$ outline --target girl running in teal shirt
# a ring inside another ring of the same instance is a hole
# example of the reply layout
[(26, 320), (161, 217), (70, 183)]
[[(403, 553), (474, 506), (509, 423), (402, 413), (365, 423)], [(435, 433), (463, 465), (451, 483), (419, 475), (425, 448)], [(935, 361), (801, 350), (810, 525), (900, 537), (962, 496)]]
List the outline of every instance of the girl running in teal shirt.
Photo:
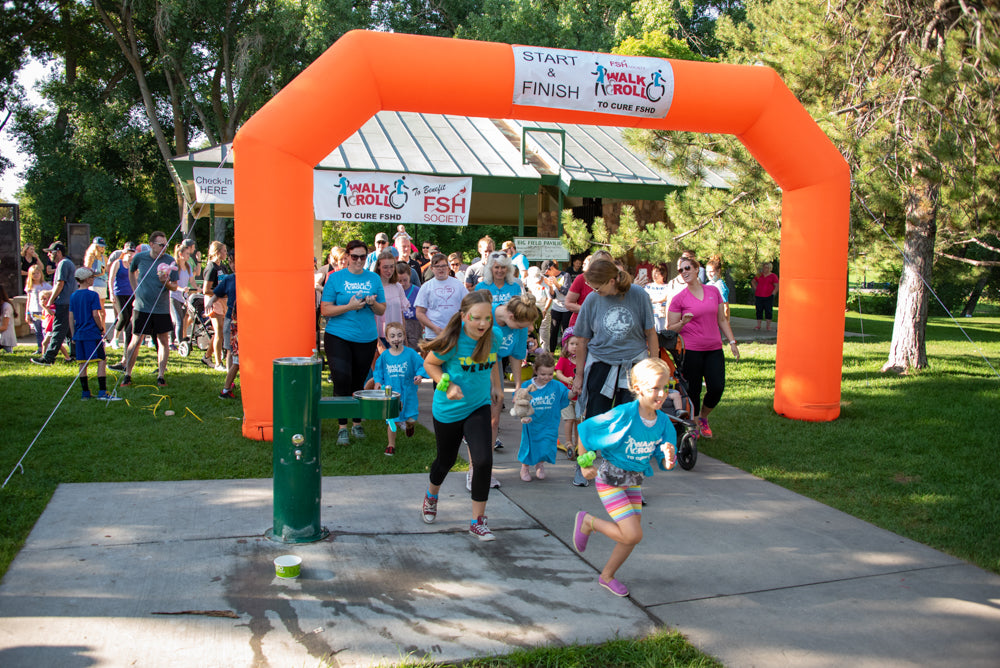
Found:
[(468, 443), (473, 474), (471, 483), (472, 515), (469, 532), (484, 542), (496, 539), (486, 524), (485, 506), (488, 499), (492, 472), (491, 405), (502, 403), (503, 394), (499, 365), (500, 332), (493, 326), (491, 299), (488, 292), (476, 291), (464, 297), (458, 311), (435, 339), (420, 344), (425, 354), (424, 369), (437, 386), (432, 403), (432, 413), (438, 454), (430, 468), (429, 487), (423, 500), (422, 517), (424, 522), (431, 523), (436, 520), (438, 495), (443, 482), (456, 460), (463, 436)]
[(617, 571), (643, 537), (641, 521), (643, 477), (654, 474), (649, 463), (655, 459), (663, 471), (673, 468), (676, 460), (675, 441), (676, 433), (667, 414), (660, 410), (668, 396), (671, 375), (668, 365), (661, 360), (649, 358), (636, 364), (631, 371), (630, 386), (637, 400), (617, 406), (606, 412), (586, 420), (579, 425), (580, 444), (587, 451), (600, 451), (603, 458), (599, 465), (592, 463), (582, 469), (585, 479), (597, 478), (596, 487), (601, 500), (613, 521), (598, 519), (581, 510), (575, 517), (573, 540), (574, 548), (580, 553), (584, 553), (590, 535), (596, 532), (611, 538), (616, 544), (599, 577), (599, 584), (618, 596), (628, 596), (628, 588), (614, 577)]

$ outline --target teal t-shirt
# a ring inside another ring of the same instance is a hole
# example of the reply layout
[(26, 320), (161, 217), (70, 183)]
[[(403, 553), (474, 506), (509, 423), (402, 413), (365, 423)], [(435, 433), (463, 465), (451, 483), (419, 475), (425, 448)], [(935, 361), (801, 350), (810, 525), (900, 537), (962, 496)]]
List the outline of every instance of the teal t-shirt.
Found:
[(432, 405), (432, 414), (439, 422), (452, 423), (463, 420), (479, 407), (491, 404), (491, 386), (493, 367), (497, 365), (501, 334), (497, 327), (492, 327), (492, 343), (490, 353), (486, 362), (481, 363), (473, 361), (472, 357), (477, 341), (468, 336), (463, 326), (460, 332), (458, 343), (447, 353), (434, 353), (443, 363), (442, 368), (444, 372), (449, 374), (451, 383), (457, 384), (462, 390), (463, 398), (458, 400), (448, 400), (445, 391), (435, 390)]
[[(353, 296), (362, 299), (370, 295), (375, 295), (377, 303), (386, 304), (386, 299), (380, 276), (364, 269), (358, 274), (353, 274), (347, 269), (342, 269), (330, 275), (325, 284), (321, 300), (339, 306), (348, 304)], [(371, 308), (367, 306), (355, 311), (348, 311), (337, 316), (328, 318), (325, 331), (348, 341), (360, 343), (374, 341), (378, 336), (375, 315)]]
[(497, 327), (501, 333), (501, 341), (499, 353), (501, 357), (513, 356), (516, 359), (525, 359), (527, 352), (527, 344), (528, 328), (514, 329), (504, 326)]
[(657, 412), (657, 422), (651, 427), (647, 427), (643, 422), (639, 413), (638, 400), (621, 404), (602, 414), (586, 419), (578, 425), (578, 433), (581, 442), (588, 451), (598, 450), (605, 459), (622, 470), (640, 472), (647, 476), (653, 475), (650, 460), (663, 458), (665, 445), (674, 443), (676, 432), (668, 416), (662, 412)]
[(506, 283), (499, 286), (493, 283), (480, 282), (475, 289), (480, 290), (485, 290), (491, 293), (492, 299), (492, 310), (495, 312), (498, 307), (508, 302), (513, 297), (524, 293), (519, 283)]

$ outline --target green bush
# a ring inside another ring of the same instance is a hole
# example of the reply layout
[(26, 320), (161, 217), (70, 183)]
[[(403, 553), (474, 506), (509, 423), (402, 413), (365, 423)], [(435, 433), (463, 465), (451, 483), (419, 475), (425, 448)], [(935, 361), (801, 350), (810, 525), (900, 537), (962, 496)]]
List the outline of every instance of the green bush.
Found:
[(861, 293), (852, 291), (848, 298), (847, 305), (848, 309), (871, 315), (894, 315), (898, 296), (894, 293), (876, 292), (867, 292)]

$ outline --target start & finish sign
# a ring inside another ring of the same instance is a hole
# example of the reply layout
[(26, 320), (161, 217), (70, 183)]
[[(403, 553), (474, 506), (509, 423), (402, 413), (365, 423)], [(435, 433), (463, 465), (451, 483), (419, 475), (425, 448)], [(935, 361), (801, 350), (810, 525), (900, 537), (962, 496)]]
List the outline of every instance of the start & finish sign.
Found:
[(627, 56), (535, 47), (514, 46), (515, 72), (513, 103), (518, 105), (547, 107), (651, 118), (664, 118), (669, 111), (674, 91), (673, 70), (669, 61), (656, 58)]

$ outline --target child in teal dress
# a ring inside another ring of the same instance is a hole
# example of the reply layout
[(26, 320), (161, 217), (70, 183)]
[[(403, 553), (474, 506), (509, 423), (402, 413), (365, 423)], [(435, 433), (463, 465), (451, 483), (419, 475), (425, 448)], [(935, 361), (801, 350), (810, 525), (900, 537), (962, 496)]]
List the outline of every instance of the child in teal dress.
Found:
[(407, 436), (413, 435), (419, 412), (417, 390), (421, 377), (427, 377), (421, 357), (413, 349), (406, 347), (406, 333), (404, 325), (398, 322), (385, 323), (385, 335), (390, 346), (376, 360), (373, 370), (373, 377), (375, 390), (391, 385), (392, 391), (400, 393), (400, 413), (387, 428), (388, 442), (384, 455), (391, 456), (395, 454), (396, 430), (399, 425), (403, 425)]
[(527, 389), (531, 395), (531, 403), (534, 413), (530, 416), (522, 418), (522, 431), (518, 459), (521, 463), (520, 477), (522, 481), (528, 482), (532, 480), (530, 468), (534, 467), (536, 477), (541, 480), (546, 478), (543, 462), (554, 463), (557, 455), (557, 443), (562, 410), (569, 405), (568, 391), (564, 384), (554, 380), (555, 360), (551, 353), (543, 351), (536, 355), (534, 366), (534, 377), (521, 385), (521, 389)]

